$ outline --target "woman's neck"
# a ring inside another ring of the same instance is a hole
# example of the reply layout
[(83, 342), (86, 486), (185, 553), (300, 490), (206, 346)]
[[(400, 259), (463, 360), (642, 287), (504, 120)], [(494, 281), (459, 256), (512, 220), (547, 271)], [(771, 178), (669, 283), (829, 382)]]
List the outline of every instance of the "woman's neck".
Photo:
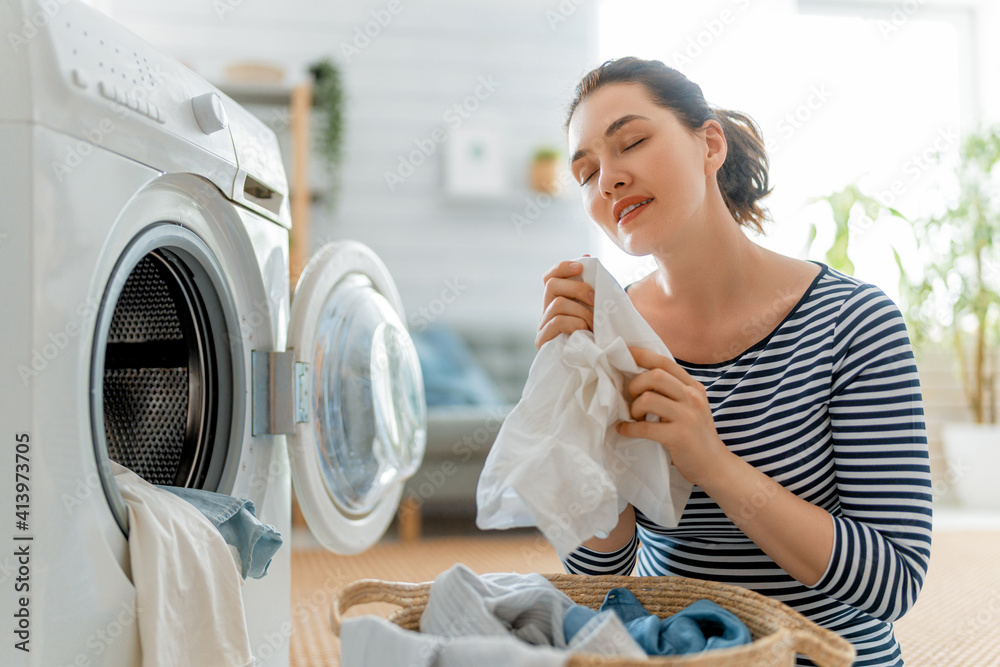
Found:
[(730, 213), (719, 195), (717, 200), (688, 228), (692, 231), (678, 245), (678, 249), (654, 254), (657, 266), (654, 279), (662, 297), (669, 301), (673, 310), (687, 313), (689, 317), (708, 323), (732, 313), (732, 307), (746, 300), (747, 295), (752, 293), (755, 275), (759, 272), (765, 250), (750, 240)]

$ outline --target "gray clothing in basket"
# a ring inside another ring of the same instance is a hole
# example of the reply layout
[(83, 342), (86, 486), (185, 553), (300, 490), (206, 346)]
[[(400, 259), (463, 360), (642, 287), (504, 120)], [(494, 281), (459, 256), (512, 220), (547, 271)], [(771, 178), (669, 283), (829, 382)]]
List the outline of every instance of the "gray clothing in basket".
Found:
[(341, 628), (341, 660), (344, 667), (367, 665), (406, 665), (414, 667), (455, 667), (479, 664), (494, 666), (556, 667), (564, 664), (571, 652), (598, 653), (609, 656), (645, 657), (645, 653), (630, 636), (616, 615), (603, 615), (593, 619), (566, 645), (562, 627), (565, 612), (575, 603), (541, 575), (505, 573), (477, 575), (461, 563), (438, 576), (433, 584), (420, 623), (421, 633), (406, 631), (383, 619), (370, 616), (346, 619)]

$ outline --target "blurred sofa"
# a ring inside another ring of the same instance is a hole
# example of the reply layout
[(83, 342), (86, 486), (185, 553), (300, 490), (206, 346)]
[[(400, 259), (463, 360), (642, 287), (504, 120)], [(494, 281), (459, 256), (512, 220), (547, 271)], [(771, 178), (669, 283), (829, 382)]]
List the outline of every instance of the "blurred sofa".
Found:
[(519, 398), (535, 353), (533, 332), (519, 331), (456, 329), (436, 323), (421, 332), (411, 332), (420, 358), (428, 406), (428, 427), (426, 452), (422, 466), (407, 483), (404, 492), (405, 511), (416, 512), (418, 521), (427, 517), (473, 518), (476, 512), (475, 495), (477, 482), (485, 460), (504, 419)]

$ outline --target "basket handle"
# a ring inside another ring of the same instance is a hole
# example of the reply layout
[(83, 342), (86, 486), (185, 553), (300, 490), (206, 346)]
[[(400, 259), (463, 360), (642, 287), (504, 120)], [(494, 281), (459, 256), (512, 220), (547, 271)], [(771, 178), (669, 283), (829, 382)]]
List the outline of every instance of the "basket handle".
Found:
[(414, 601), (425, 599), (428, 593), (428, 583), (418, 583), (390, 582), (373, 579), (361, 579), (346, 585), (333, 597), (331, 608), (331, 629), (339, 637), (343, 614), (354, 605), (376, 602), (385, 602), (394, 604), (401, 607), (409, 606)]
[(830, 631), (820, 628), (800, 629), (793, 631), (792, 636), (795, 652), (809, 657), (818, 667), (849, 667), (853, 664), (856, 652), (852, 645), (844, 638)]

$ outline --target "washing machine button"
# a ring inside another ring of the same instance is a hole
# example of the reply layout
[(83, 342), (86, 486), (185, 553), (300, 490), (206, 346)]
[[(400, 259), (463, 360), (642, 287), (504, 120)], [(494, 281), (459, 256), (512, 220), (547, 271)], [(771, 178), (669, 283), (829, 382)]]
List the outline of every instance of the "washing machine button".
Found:
[(72, 70), (72, 80), (75, 85), (81, 88), (86, 89), (90, 83), (89, 78), (85, 73), (80, 70)]
[(217, 93), (209, 92), (196, 97), (191, 100), (192, 108), (199, 126), (207, 136), (224, 129), (228, 126), (228, 118), (221, 98)]
[(161, 116), (159, 110), (157, 106), (150, 102), (148, 105), (148, 116), (154, 120), (160, 123), (165, 123), (165, 120)]
[(115, 86), (105, 81), (100, 81), (98, 84), (98, 90), (101, 95), (102, 96), (109, 100), (116, 101), (117, 93)]

